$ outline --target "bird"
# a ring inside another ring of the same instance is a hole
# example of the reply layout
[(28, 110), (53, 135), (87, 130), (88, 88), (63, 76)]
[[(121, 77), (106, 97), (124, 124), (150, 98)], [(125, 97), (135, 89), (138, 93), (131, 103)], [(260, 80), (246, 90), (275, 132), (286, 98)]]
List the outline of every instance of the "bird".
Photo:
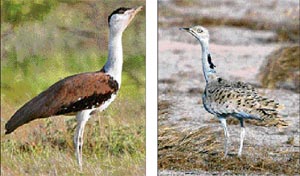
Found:
[(47, 89), (29, 101), (16, 111), (8, 121), (5, 126), (6, 131), (5, 134), (10, 134), (19, 127), (36, 119), (45, 118), (60, 115), (76, 115), (77, 125), (75, 132), (74, 139), (75, 155), (81, 171), (82, 169), (82, 152), (84, 128), (90, 117), (96, 112), (105, 110), (115, 99), (121, 85), (121, 78), (123, 63), (122, 34), (138, 12), (142, 10), (142, 6), (135, 8), (131, 8), (121, 7), (113, 11), (108, 17), (109, 35), (108, 54), (108, 58), (104, 66), (99, 71), (91, 72), (81, 73), (67, 77), (55, 83)]
[[(205, 27), (197, 25), (198, 26), (180, 28), (180, 30), (188, 32), (197, 39), (201, 46), (202, 54), (202, 68), (206, 83), (205, 89), (202, 98), (203, 105), (206, 111), (218, 118), (223, 128), (225, 136), (224, 147), (225, 148), (224, 157), (226, 157), (228, 153), (228, 145), (229, 135), (227, 127), (226, 119), (230, 116), (237, 118), (239, 120), (241, 128), (240, 139), (240, 145), (238, 153), (238, 156), (241, 157), (243, 148), (243, 143), (246, 133), (244, 123), (244, 119), (254, 119), (262, 121), (277, 118), (278, 120), (278, 110), (284, 107), (283, 106), (271, 99), (261, 96), (252, 85), (239, 81), (230, 81), (221, 77), (217, 74), (216, 67), (212, 61), (212, 57), (209, 48), (209, 32)], [(283, 121), (281, 125), (284, 125)]]

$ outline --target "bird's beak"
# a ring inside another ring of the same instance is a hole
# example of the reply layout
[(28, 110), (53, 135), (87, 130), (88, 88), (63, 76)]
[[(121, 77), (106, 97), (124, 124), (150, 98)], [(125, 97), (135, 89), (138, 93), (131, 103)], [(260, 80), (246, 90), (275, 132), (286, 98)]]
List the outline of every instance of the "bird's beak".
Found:
[(143, 9), (143, 6), (138, 6), (140, 7), (135, 8), (134, 13), (135, 15)]
[(197, 37), (194, 31), (190, 28), (179, 28), (179, 29), (187, 32), (191, 34), (192, 35), (197, 38)]
[(143, 6), (140, 6), (136, 8), (133, 8), (128, 12), (130, 15), (129, 21), (128, 21), (127, 25), (132, 21), (136, 14), (142, 10), (143, 8)]
[(189, 32), (190, 30), (190, 28), (178, 28), (181, 30)]

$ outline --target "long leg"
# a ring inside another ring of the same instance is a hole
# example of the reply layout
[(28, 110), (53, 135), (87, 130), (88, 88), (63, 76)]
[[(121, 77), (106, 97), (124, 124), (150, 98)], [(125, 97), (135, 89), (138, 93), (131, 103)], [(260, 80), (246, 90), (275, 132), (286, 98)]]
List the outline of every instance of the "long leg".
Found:
[(220, 117), (218, 117), (221, 123), (224, 130), (225, 139), (224, 146), (225, 150), (224, 157), (226, 157), (228, 153), (228, 145), (229, 135), (226, 123), (226, 118)]
[(90, 117), (90, 111), (80, 111), (82, 112), (78, 112), (76, 116), (77, 122), (77, 126), (76, 131), (74, 137), (75, 153), (77, 160), (77, 161), (79, 165), (81, 171), (82, 169), (82, 152), (83, 140), (84, 128), (86, 124), (86, 123)]
[(240, 146), (238, 154), (239, 158), (242, 154), (243, 143), (246, 131), (245, 130), (243, 119), (240, 119), (241, 128), (240, 141)]

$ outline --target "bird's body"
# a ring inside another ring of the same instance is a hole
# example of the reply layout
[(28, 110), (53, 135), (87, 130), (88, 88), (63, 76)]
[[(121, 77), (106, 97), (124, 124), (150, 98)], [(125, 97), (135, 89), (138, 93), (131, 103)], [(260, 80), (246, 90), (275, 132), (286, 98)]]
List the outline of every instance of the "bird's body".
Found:
[(273, 118), (277, 116), (277, 112), (276, 110), (280, 105), (272, 100), (270, 100), (259, 95), (256, 91), (251, 85), (241, 82), (230, 82), (221, 78), (217, 78), (216, 80), (209, 82), (206, 86), (203, 96), (203, 103), (207, 111), (215, 115), (226, 116), (231, 115), (238, 118), (253, 119), (262, 120), (268, 118)]
[(60, 115), (64, 114), (66, 115), (76, 113), (83, 110), (102, 110), (106, 109), (102, 106), (107, 102), (112, 101), (119, 88), (118, 86), (118, 82), (109, 75), (102, 72), (92, 72), (90, 73), (84, 73), (71, 76), (64, 79), (56, 83), (40, 94), (28, 102), (15, 113), (10, 120), (6, 123), (6, 134), (10, 133), (20, 126), (31, 121), (35, 119), (41, 118), (45, 118), (56, 115)]
[(240, 120), (241, 127), (240, 146), (238, 154), (240, 157), (242, 153), (243, 141), (245, 136), (244, 119), (249, 119), (264, 120), (272, 118), (277, 118), (279, 104), (273, 100), (260, 96), (255, 89), (251, 85), (241, 82), (235, 82), (226, 80), (218, 76), (209, 51), (209, 35), (208, 30), (201, 26), (197, 26), (189, 28), (180, 28), (192, 34), (200, 43), (202, 50), (202, 63), (203, 71), (206, 82), (206, 86), (202, 97), (204, 108), (210, 113), (217, 117), (220, 121), (223, 127), (225, 135), (225, 156), (227, 155), (228, 141), (229, 135), (226, 123), (226, 117), (232, 116)]
[(107, 62), (100, 71), (84, 73), (71, 76), (59, 81), (51, 86), (46, 90), (35, 97), (28, 102), (19, 109), (15, 113), (5, 125), (7, 135), (12, 132), (17, 128), (33, 120), (41, 118), (45, 118), (58, 115), (65, 115), (76, 114), (77, 122), (77, 126), (74, 138), (75, 152), (80, 169), (82, 169), (82, 156), (83, 134), (85, 125), (88, 120), (95, 111), (102, 111), (108, 107), (115, 98), (121, 84), (121, 77), (123, 61), (122, 40), (122, 34), (134, 17), (143, 7), (133, 8), (126, 8), (122, 7), (115, 10), (108, 18), (108, 22), (110, 30), (108, 52), (109, 53)]

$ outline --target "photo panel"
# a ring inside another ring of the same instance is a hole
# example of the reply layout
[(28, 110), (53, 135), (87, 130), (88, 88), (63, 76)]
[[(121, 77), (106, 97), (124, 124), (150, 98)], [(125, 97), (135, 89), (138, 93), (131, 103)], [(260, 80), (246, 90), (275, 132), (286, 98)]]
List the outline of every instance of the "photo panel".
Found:
[(250, 1), (244, 2), (235, 0), (225, 1), (216, 0), (212, 1), (186, 1), (158, 1), (158, 168), (158, 175), (231, 175), (299, 174), (299, 140), (294, 140), (299, 138), (299, 86), (299, 2), (293, 1)]

